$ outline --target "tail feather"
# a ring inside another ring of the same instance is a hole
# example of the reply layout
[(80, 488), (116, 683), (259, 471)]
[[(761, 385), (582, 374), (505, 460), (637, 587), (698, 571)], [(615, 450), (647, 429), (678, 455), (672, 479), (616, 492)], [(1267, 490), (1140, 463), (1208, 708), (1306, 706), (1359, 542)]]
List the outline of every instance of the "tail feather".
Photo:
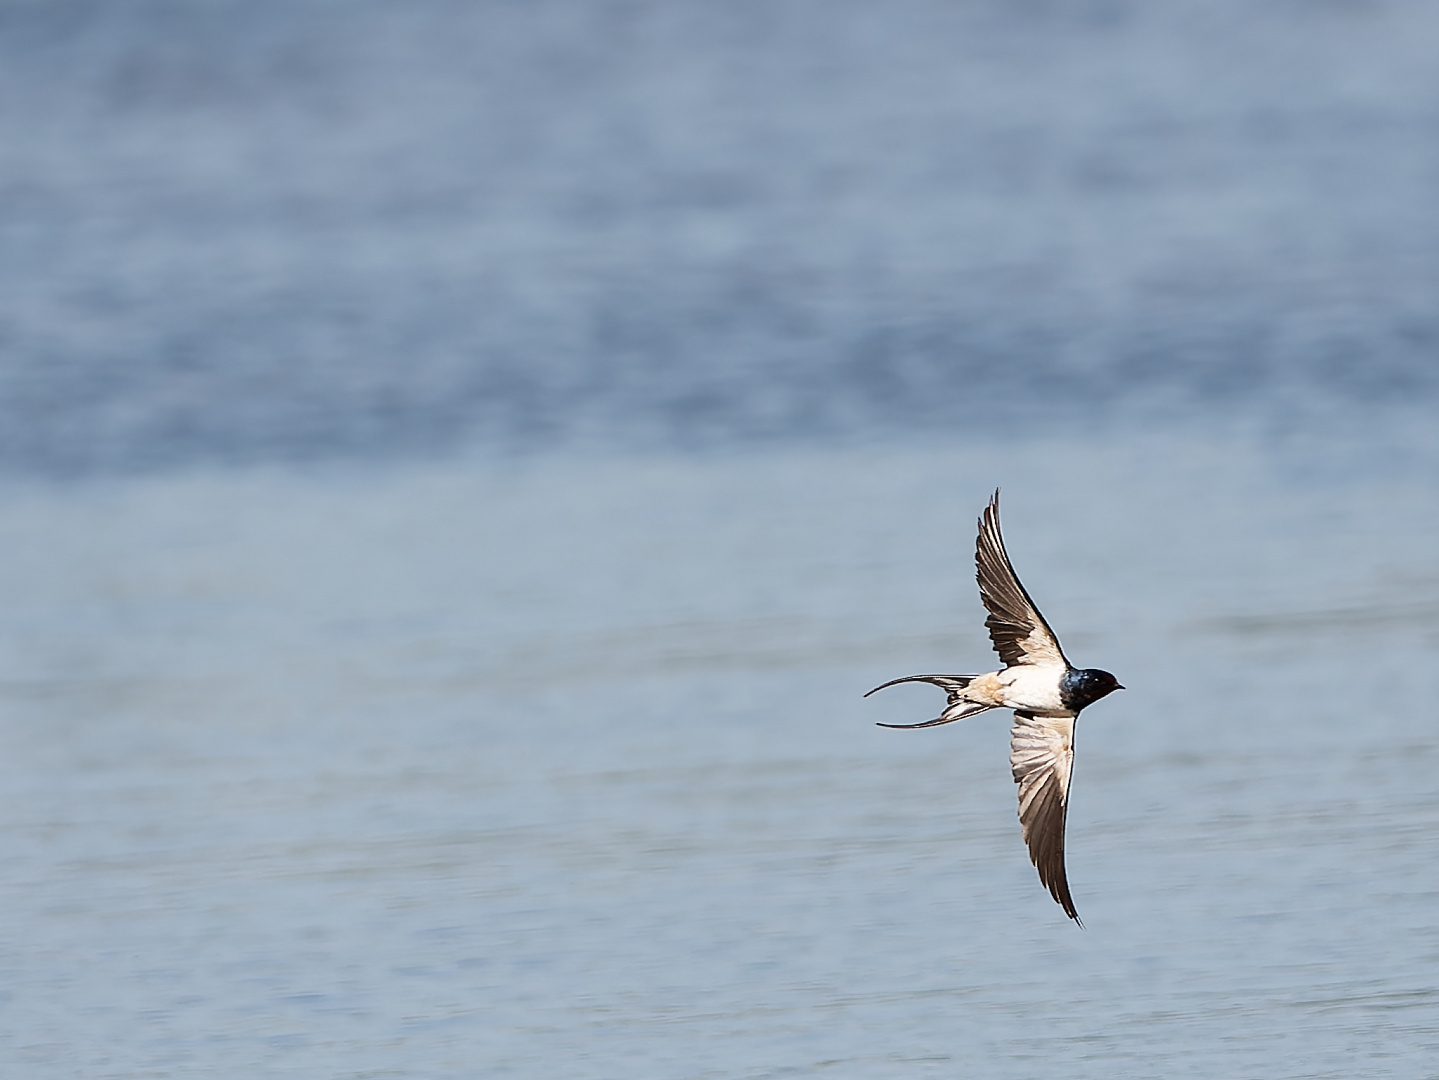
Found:
[(863, 697), (867, 697), (878, 691), (898, 684), (912, 682), (923, 682), (935, 685), (947, 691), (952, 702), (978, 675), (917, 675), (894, 679), (870, 690)]
[(946, 691), (948, 698), (947, 706), (940, 716), (925, 722), (913, 724), (878, 724), (883, 727), (901, 729), (925, 728), (959, 721), (990, 710), (993, 706), (966, 700), (962, 693), (978, 675), (918, 675), (896, 679), (876, 687), (863, 696), (867, 697), (879, 690), (902, 683), (913, 682), (922, 682), (934, 685)]
[(896, 729), (912, 729), (932, 727), (959, 721), (989, 711), (996, 706), (992, 706), (969, 703), (964, 703), (963, 707), (957, 709), (953, 707), (947, 709), (938, 717), (928, 721), (914, 724), (894, 724), (878, 723), (877, 726)]

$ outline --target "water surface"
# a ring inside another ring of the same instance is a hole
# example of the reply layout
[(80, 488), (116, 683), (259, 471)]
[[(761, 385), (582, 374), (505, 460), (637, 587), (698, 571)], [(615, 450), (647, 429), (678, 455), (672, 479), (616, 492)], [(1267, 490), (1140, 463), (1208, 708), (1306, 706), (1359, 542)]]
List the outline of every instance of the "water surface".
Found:
[[(1388, 470), (1356, 457), (1347, 479), (1315, 480), (1274, 448), (1173, 437), (1072, 444), (728, 455), (717, 459), (466, 462), (365, 471), (201, 473), (70, 488), (13, 488), (1, 502), (3, 698), (5, 1060), (28, 1076), (215, 1075), (692, 1077), (962, 1075), (1429, 1076), (1439, 1045), (1433, 834), (1439, 823), (1433, 696), (1439, 689), (1439, 572), (1432, 542), (1439, 506), (1428, 470)], [(1071, 816), (1070, 877), (1087, 930), (1076, 929), (1040, 888), (1019, 840), (1002, 717), (909, 734), (873, 726), (929, 716), (936, 696), (908, 687), (862, 701), (868, 686), (909, 671), (972, 670), (991, 662), (970, 569), (973, 520), (992, 482), (1004, 482), (1011, 554), (1077, 661), (1111, 667), (1129, 687), (1083, 717)]]
[[(876, 1077), (1438, 1077), (1438, 833), (1439, 531), (1437, 9), (1416, 0), (1365, 3), (601, 2), (117, 1), (0, 4), (0, 1022), (3, 1072), (28, 1077)], [(1076, 661), (1114, 670), (1127, 686), (1080, 723), (1069, 868), (1085, 931), (1072, 926), (1039, 886), (1019, 839), (1002, 716), (908, 734), (874, 727), (932, 716), (932, 690), (862, 691), (900, 674), (991, 665), (972, 576), (974, 517), (1000, 484), (1011, 554)]]

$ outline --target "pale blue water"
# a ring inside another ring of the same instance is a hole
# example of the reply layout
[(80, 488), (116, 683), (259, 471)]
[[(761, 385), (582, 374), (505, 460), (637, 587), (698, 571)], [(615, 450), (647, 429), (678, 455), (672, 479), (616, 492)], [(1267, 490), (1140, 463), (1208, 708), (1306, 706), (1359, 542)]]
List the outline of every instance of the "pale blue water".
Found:
[[(1313, 482), (1253, 443), (1208, 445), (1176, 437), (1045, 446), (767, 453), (688, 462), (630, 459), (417, 465), (359, 474), (213, 473), (6, 493), (0, 506), (3, 672), (5, 1062), (24, 1076), (598, 1076), (959, 1075), (1431, 1077), (1439, 1046), (1436, 710), (1439, 687), (1439, 497), (1429, 467)], [(1076, 660), (1112, 667), (1130, 688), (1083, 717), (1071, 817), (1071, 880), (1087, 929), (1073, 927), (1038, 885), (1019, 840), (1002, 718), (907, 734), (873, 726), (930, 715), (936, 701), (916, 688), (862, 701), (862, 691), (897, 673), (982, 667), (990, 656), (970, 575), (971, 521), (993, 482), (1004, 482), (1011, 553)]]
[[(1435, 434), (1439, 275), (1438, 14), (1427, 4), (971, 4), (263, 3), (8, 3), (0, 11), (0, 1073), (28, 1077), (1034, 1077), (1439, 1077), (1439, 707), (1439, 447)], [(1129, 688), (1084, 715), (1071, 806), (1070, 877), (1087, 929), (1073, 927), (1040, 887), (1019, 840), (1003, 717), (910, 734), (873, 726), (931, 716), (936, 695), (914, 687), (859, 697), (886, 678), (991, 663), (971, 571), (974, 517), (1000, 484), (1011, 555), (1075, 660), (1112, 669)]]

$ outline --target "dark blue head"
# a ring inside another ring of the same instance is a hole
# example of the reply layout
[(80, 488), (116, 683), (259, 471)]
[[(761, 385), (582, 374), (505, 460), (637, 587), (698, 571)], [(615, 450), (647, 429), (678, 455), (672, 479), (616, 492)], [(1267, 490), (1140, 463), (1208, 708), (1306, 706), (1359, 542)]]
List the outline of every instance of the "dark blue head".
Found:
[(1070, 669), (1062, 678), (1060, 684), (1060, 698), (1065, 708), (1075, 713), (1116, 690), (1124, 689), (1111, 673), (1098, 669)]

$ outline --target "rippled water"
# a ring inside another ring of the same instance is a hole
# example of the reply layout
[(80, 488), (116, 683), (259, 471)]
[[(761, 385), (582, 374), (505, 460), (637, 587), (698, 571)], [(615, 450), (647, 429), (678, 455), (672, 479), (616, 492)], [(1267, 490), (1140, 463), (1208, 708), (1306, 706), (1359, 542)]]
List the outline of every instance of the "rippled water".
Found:
[[(262, 470), (7, 490), (0, 502), (4, 1021), (7, 1070), (28, 1076), (715, 1076), (843, 1075), (1412, 1077), (1433, 1075), (1439, 1049), (1436, 713), (1439, 593), (1433, 448), (1416, 436), (1402, 469), (1360, 447), (1333, 448), (1323, 479), (1309, 473), (1315, 457), (1258, 443), (1169, 436), (1018, 445), (728, 455), (713, 460), (544, 459), (507, 467), (481, 461), (302, 474)], [(919, 687), (859, 698), (885, 677), (989, 663), (970, 566), (973, 520), (992, 483), (1004, 483), (1010, 552), (1074, 658), (1114, 669), (1130, 689), (1084, 715), (1070, 824), (1070, 875), (1087, 930), (1072, 926), (1039, 886), (1019, 840), (1002, 717), (910, 734), (873, 726), (928, 715), (936, 702)]]
[[(1420, 2), (1321, 3), (581, 2), (58, 2), (0, 4), (0, 1062), (7, 1077), (605, 1077), (1439, 1077), (1439, 750), (1439, 439), (1437, 8)], [(1068, 861), (1083, 931), (1039, 887), (1019, 839), (1002, 717), (916, 733), (875, 728), (932, 715), (933, 691), (861, 692), (893, 676), (991, 663), (972, 577), (973, 519), (998, 483), (1012, 556), (1076, 661), (1111, 668), (1130, 689), (1087, 712), (1079, 730)]]

